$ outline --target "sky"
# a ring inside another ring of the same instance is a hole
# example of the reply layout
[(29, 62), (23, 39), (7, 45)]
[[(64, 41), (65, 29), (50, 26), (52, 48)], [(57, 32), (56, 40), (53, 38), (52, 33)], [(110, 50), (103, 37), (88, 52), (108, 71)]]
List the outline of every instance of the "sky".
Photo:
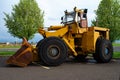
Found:
[[(51, 25), (56, 25), (60, 24), (61, 20), (61, 18), (64, 14), (64, 12), (65, 10), (72, 11), (74, 7), (76, 7), (80, 9), (86, 9), (84, 8), (88, 9), (88, 15), (87, 13), (88, 19), (88, 24), (90, 27), (91, 23), (91, 19), (92, 21), (95, 17), (94, 9), (95, 10), (97, 9), (99, 4), (101, 0), (36, 0), (40, 9), (45, 12), (45, 14), (44, 19), (45, 19), (44, 23), (44, 27), (49, 27)], [(8, 32), (8, 30), (5, 25), (5, 21), (2, 19), (5, 17), (4, 12), (10, 14), (12, 11), (12, 6), (14, 6), (14, 5), (19, 3), (19, 0), (1, 0), (0, 5), (0, 42), (12, 42), (19, 41), (19, 39), (17, 38), (12, 37)], [(43, 37), (39, 34), (35, 34), (35, 37), (31, 40), (29, 41), (37, 42)]]

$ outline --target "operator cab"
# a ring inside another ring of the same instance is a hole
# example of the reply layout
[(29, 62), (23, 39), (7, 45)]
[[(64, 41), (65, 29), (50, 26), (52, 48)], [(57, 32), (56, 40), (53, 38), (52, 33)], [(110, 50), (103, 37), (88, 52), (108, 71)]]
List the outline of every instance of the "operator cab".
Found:
[(63, 24), (70, 24), (74, 22), (75, 22), (75, 18), (76, 14), (75, 12), (70, 12), (68, 13), (66, 9), (65, 14), (61, 19)]
[(62, 22), (61, 23), (65, 25), (76, 23), (80, 26), (78, 27), (82, 27), (80, 28), (84, 27), (88, 27), (87, 18), (87, 9), (77, 9), (75, 6), (74, 11), (70, 12), (69, 13), (66, 9), (65, 14), (63, 17), (61, 17)]

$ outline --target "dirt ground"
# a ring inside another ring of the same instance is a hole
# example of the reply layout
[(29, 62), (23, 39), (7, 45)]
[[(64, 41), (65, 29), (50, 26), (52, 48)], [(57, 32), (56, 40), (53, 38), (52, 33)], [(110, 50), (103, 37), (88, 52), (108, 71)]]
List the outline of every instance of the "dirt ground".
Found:
[(113, 60), (109, 63), (101, 64), (95, 63), (97, 62), (92, 59), (91, 58), (87, 60), (87, 61), (83, 63), (84, 62), (76, 62), (69, 60), (62, 64), (62, 65), (55, 67), (49, 67), (43, 66), (39, 64), (32, 64), (27, 67), (22, 68), (13, 66), (10, 66), (5, 63), (8, 58), (9, 57), (1, 56), (0, 59), (0, 80), (120, 80), (120, 59), (111, 59)]

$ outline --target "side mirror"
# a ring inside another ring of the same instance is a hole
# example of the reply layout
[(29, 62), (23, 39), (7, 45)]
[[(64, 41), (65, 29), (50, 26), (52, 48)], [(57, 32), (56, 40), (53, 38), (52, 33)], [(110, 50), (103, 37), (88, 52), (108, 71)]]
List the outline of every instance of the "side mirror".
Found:
[(84, 9), (84, 13), (87, 13), (87, 9)]
[(83, 15), (83, 18), (87, 18), (87, 14), (85, 12)]
[(61, 20), (63, 20), (63, 17), (61, 17)]
[(61, 25), (63, 22), (63, 17), (61, 17), (61, 22), (62, 20)]

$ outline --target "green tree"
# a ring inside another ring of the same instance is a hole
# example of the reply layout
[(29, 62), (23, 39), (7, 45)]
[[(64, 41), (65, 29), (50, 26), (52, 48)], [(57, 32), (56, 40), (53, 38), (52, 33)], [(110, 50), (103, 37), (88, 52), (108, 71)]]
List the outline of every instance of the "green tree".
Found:
[(5, 22), (6, 27), (7, 25), (8, 31), (12, 36), (20, 38), (26, 37), (27, 41), (28, 40), (33, 38), (35, 33), (37, 32), (39, 27), (43, 27), (44, 20), (43, 16), (44, 18), (44, 12), (42, 11), (41, 10), (38, 6), (37, 2), (34, 0), (20, 0), (20, 2), (16, 5), (14, 5), (12, 10), (13, 10), (10, 15), (6, 13), (3, 14), (5, 14), (5, 18), (4, 19), (6, 23)]
[(114, 40), (119, 40), (120, 38), (120, 5), (118, 0), (102, 0), (101, 3), (100, 3), (98, 8), (95, 13), (96, 13), (96, 20), (93, 20), (92, 22), (92, 26), (96, 26), (109, 28), (110, 30), (110, 38), (111, 42), (116, 41)]

